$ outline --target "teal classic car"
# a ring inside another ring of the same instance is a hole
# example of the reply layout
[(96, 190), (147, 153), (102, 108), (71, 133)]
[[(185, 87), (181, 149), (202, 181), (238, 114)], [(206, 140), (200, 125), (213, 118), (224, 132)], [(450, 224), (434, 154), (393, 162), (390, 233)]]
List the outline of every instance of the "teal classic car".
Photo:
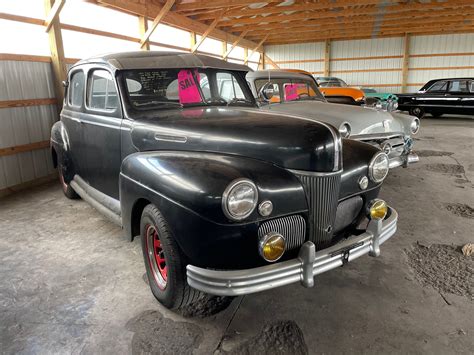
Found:
[(366, 104), (375, 106), (379, 104), (382, 108), (386, 108), (390, 106), (391, 109), (389, 111), (395, 110), (398, 105), (398, 99), (397, 95), (390, 93), (381, 93), (372, 88), (362, 88), (362, 92), (363, 91), (366, 98)]

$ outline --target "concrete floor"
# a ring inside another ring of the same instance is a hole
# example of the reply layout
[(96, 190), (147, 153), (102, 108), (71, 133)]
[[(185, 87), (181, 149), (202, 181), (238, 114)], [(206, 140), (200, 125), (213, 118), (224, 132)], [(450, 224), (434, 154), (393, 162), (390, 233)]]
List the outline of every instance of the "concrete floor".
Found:
[[(82, 201), (70, 201), (63, 196), (57, 183), (47, 185), (0, 200), (0, 353), (193, 353), (309, 353), (313, 354), (370, 353), (474, 353), (474, 299), (440, 291), (422, 283), (408, 263), (407, 251), (412, 250), (417, 242), (424, 246), (433, 243), (460, 245), (474, 241), (472, 211), (463, 218), (446, 209), (446, 203), (460, 203), (474, 207), (474, 138), (474, 120), (467, 118), (446, 118), (424, 120), (414, 148), (424, 155), (419, 163), (407, 169), (400, 168), (392, 172), (385, 182), (381, 196), (399, 211), (399, 229), (395, 237), (383, 245), (381, 258), (364, 257), (346, 267), (331, 271), (317, 278), (315, 289), (306, 289), (293, 285), (258, 294), (237, 298), (224, 310), (216, 315), (185, 317), (167, 311), (154, 300), (144, 279), (144, 269), (139, 241), (129, 243), (117, 228)], [(474, 287), (472, 275), (466, 281)]]

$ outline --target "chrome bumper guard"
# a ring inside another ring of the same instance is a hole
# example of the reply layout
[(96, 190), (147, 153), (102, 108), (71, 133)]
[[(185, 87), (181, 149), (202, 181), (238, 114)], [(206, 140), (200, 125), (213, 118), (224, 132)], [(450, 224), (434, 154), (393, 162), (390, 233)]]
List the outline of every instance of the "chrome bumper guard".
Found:
[(333, 246), (317, 252), (313, 243), (309, 241), (304, 243), (300, 249), (299, 256), (294, 259), (251, 269), (222, 271), (218, 270), (211, 270), (190, 265), (187, 266), (187, 281), (190, 286), (206, 293), (222, 296), (235, 296), (259, 292), (294, 283), (299, 281), (304, 287), (314, 287), (314, 276), (318, 275), (343, 265), (363, 255), (368, 254), (375, 257), (380, 255), (380, 245), (393, 236), (397, 229), (398, 214), (393, 208), (389, 208), (388, 217), (384, 220), (373, 220), (369, 222), (367, 229), (362, 235), (352, 236)]
[(389, 168), (392, 169), (397, 167), (402, 166), (406, 168), (409, 164), (411, 164), (415, 163), (419, 161), (419, 158), (417, 154), (413, 153), (409, 153), (409, 154), (402, 155), (397, 157), (394, 157), (389, 159)]

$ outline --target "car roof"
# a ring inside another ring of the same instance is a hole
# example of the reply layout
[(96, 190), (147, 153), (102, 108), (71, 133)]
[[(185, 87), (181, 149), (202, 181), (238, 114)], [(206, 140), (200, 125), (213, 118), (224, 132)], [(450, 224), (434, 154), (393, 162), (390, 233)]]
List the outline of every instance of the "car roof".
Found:
[(74, 67), (85, 64), (105, 64), (116, 70), (150, 69), (173, 68), (201, 68), (203, 67), (247, 72), (252, 70), (247, 66), (228, 62), (207, 55), (195, 54), (185, 52), (163, 51), (129, 51), (131, 52), (112, 53), (81, 60), (72, 67)]
[(281, 78), (304, 79), (308, 79), (309, 74), (304, 74), (282, 70), (256, 70), (258, 71), (254, 71), (247, 73), (246, 78), (251, 80), (260, 79), (268, 79), (268, 77), (273, 78)]
[(474, 80), (474, 77), (459, 77), (457, 78), (447, 78), (433, 79), (428, 82), (442, 81), (445, 80), (445, 81), (450, 80)]

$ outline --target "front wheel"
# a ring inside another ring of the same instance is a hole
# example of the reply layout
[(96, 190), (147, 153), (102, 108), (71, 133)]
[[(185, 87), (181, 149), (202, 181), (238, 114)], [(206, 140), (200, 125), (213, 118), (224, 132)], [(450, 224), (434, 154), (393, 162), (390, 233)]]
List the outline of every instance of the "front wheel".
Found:
[(179, 309), (195, 301), (201, 296), (200, 292), (192, 288), (187, 284), (186, 277), (186, 266), (185, 257), (173, 237), (164, 218), (156, 207), (150, 204), (146, 206), (142, 214), (140, 223), (141, 243), (147, 276), (151, 290), (156, 299), (166, 307), (170, 309)]
[(417, 117), (421, 119), (425, 114), (425, 110), (423, 108), (419, 107), (414, 107), (409, 110), (410, 115), (416, 116)]
[(70, 199), (79, 199), (80, 197), (70, 185), (70, 184), (65, 182), (64, 173), (64, 169), (63, 167), (60, 163), (58, 166), (58, 170), (59, 178), (63, 192), (66, 197)]

